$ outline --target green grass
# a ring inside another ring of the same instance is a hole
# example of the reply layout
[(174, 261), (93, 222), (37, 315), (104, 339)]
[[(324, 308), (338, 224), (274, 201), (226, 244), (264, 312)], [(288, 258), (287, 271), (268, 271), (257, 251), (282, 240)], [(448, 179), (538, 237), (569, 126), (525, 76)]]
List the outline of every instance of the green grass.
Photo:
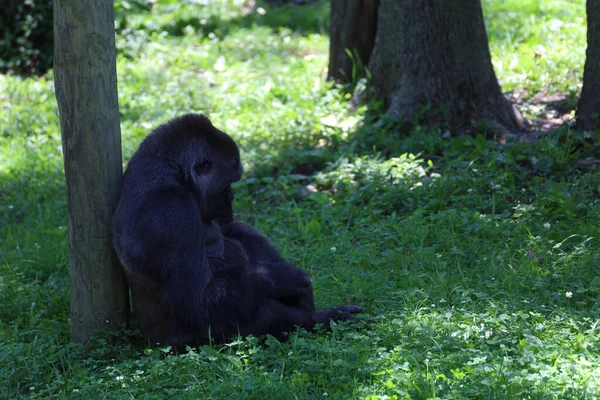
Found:
[[(240, 399), (406, 398), (595, 399), (600, 393), (600, 176), (584, 164), (600, 154), (599, 139), (562, 129), (529, 146), (511, 138), (504, 147), (482, 136), (453, 138), (435, 129), (416, 128), (401, 138), (386, 121), (375, 118), (376, 106), (366, 106), (350, 116), (345, 92), (324, 82), (328, 47), (326, 2), (300, 7), (268, 8), (264, 15), (240, 13), (242, 1), (199, 3), (158, 0), (152, 9), (119, 2), (118, 71), (124, 154), (127, 160), (150, 128), (186, 111), (202, 111), (239, 142), (247, 172), (236, 188), (238, 215), (267, 234), (288, 259), (309, 271), (314, 281), (316, 301), (322, 307), (346, 303), (360, 303), (373, 321), (367, 326), (334, 325), (332, 332), (294, 334), (288, 343), (250, 338), (224, 346), (198, 348), (179, 356), (145, 346), (134, 329), (99, 335), (87, 350), (69, 342), (66, 207), (59, 126), (51, 73), (39, 80), (0, 75), (0, 366), (0, 398), (107, 398)], [(491, 50), (499, 78), (507, 91), (537, 94), (578, 93), (585, 48), (584, 6), (577, 1), (484, 1)], [(544, 110), (528, 107), (530, 115)]]
[(574, 2), (566, 0), (543, 1), (531, 0), (522, 1), (518, 0), (502, 1), (484, 0), (484, 5), (491, 50), (495, 66), (504, 90), (525, 90), (533, 92), (576, 91), (581, 82), (586, 44), (586, 33), (585, 2)]

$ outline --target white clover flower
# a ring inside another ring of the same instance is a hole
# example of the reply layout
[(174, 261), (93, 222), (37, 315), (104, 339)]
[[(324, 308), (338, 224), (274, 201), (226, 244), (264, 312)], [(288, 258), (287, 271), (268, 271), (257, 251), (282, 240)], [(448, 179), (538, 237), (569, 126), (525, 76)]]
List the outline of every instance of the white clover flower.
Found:
[(572, 299), (573, 293), (569, 291), (568, 290), (565, 294), (566, 297), (570, 299), (571, 297)]
[(547, 222), (543, 224), (543, 228), (545, 229), (549, 229), (551, 228), (551, 224)]
[(334, 246), (330, 248), (331, 253), (332, 252), (336, 252), (336, 250), (337, 250), (335, 246)]

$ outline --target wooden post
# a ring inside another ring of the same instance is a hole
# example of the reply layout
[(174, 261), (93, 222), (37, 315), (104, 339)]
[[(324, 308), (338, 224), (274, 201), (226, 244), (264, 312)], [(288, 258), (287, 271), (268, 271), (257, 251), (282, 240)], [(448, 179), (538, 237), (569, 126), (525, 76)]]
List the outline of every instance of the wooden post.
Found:
[(95, 330), (125, 322), (129, 319), (129, 305), (127, 284), (112, 245), (111, 234), (111, 219), (118, 200), (122, 176), (122, 162), (119, 113), (118, 108), (114, 19), (114, 3), (109, 0), (54, 0), (55, 66), (55, 90), (59, 108), (68, 202), (68, 226), (71, 311), (71, 333), (73, 342), (87, 343)]

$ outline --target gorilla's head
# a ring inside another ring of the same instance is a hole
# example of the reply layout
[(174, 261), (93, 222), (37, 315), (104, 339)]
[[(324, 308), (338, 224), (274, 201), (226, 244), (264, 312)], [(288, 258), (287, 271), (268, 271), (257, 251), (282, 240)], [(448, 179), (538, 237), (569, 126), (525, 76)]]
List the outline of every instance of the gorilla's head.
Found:
[(231, 184), (240, 180), (243, 170), (238, 147), (231, 137), (213, 126), (208, 118), (200, 114), (186, 114), (158, 127), (147, 139), (142, 147), (153, 148), (155, 152), (154, 156), (160, 159), (162, 165), (166, 164), (168, 170), (175, 174), (177, 182), (192, 191), (198, 200), (202, 219), (206, 221), (217, 219), (223, 222), (229, 222), (233, 217), (232, 203), (233, 199), (233, 190)]

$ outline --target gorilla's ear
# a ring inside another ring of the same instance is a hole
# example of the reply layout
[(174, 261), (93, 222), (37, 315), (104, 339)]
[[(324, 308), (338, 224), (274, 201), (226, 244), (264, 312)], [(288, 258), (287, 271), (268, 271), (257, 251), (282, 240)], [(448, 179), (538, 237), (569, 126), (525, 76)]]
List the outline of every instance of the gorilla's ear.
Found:
[(207, 222), (203, 222), (202, 226), (203, 230), (206, 255), (208, 257), (215, 258), (224, 259), (224, 240), (219, 225), (214, 221), (209, 221)]

